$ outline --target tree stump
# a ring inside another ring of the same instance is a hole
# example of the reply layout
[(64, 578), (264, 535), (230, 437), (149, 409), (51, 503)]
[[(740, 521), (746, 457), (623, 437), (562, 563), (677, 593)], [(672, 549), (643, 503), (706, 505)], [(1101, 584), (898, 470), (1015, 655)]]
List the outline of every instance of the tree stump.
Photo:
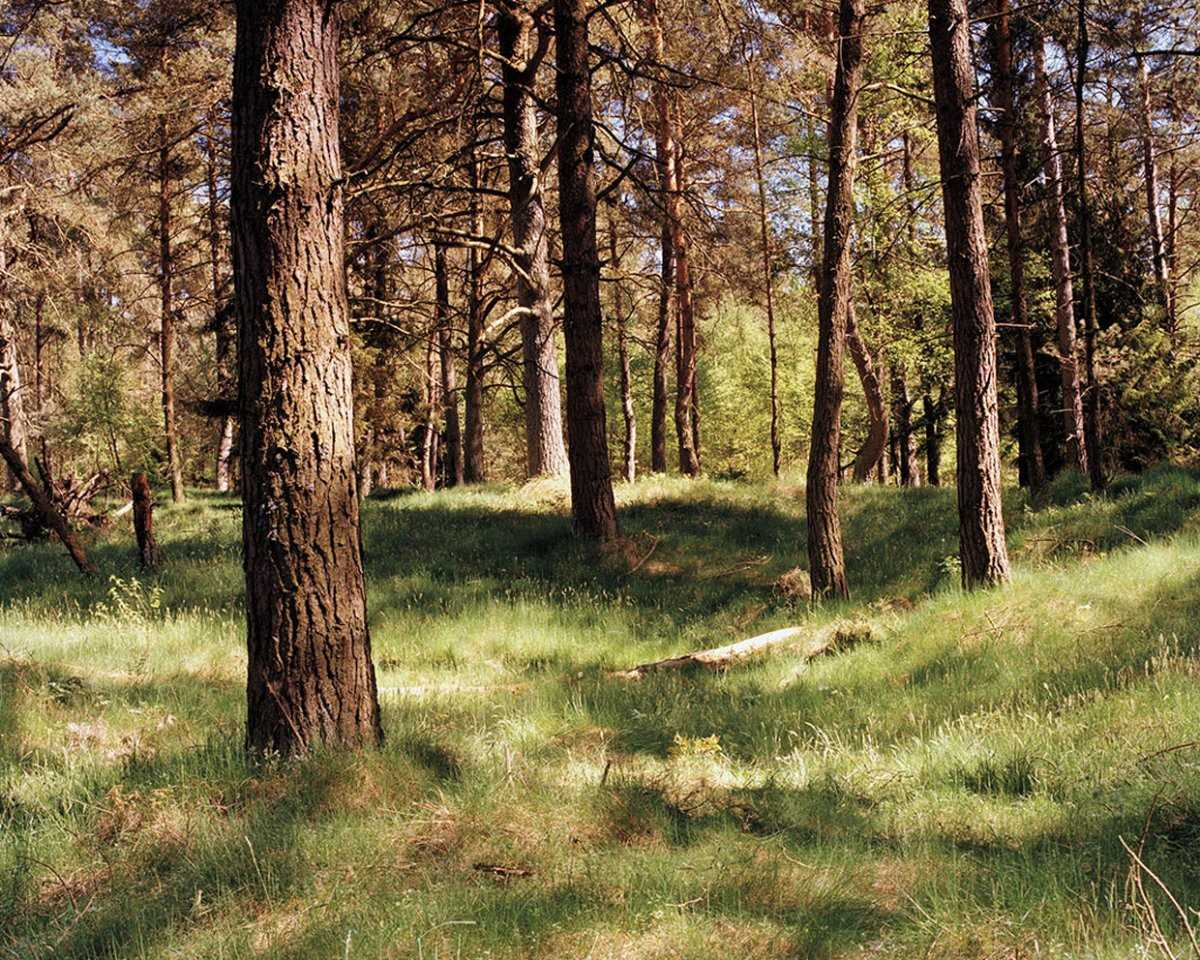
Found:
[(134, 474), (131, 481), (133, 510), (133, 520), (137, 543), (140, 564), (143, 569), (157, 569), (159, 562), (159, 550), (153, 532), (153, 496), (147, 475), (140, 472)]

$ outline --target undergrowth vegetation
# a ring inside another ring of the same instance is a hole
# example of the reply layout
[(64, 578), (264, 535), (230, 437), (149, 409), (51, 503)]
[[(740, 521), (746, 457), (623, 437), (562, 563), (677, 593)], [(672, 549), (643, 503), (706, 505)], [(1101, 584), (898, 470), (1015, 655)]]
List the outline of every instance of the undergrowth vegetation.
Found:
[[(387, 740), (382, 752), (250, 765), (240, 751), (245, 671), (237, 503), (205, 493), (158, 516), (166, 568), (157, 576), (138, 575), (126, 535), (93, 545), (103, 577), (83, 582), (51, 544), (0, 554), (0, 955), (25, 958), (146, 957), (615, 957), (1107, 957), (1156, 956), (1155, 927), (1183, 955), (1187, 930), (1162, 887), (1187, 911), (1200, 904), (1200, 689), (1200, 473), (1168, 467), (1116, 481), (1102, 498), (1065, 477), (1036, 508), (1014, 492), (1006, 504), (1015, 581), (1003, 590), (967, 595), (958, 590), (953, 491), (847, 488), (844, 518), (853, 601), (812, 607), (778, 585), (804, 558), (803, 490), (795, 486), (648, 479), (619, 492), (625, 543), (600, 557), (568, 536), (564, 490), (553, 484), (372, 497), (365, 510), (369, 602)], [(796, 624), (817, 630), (849, 624), (860, 642), (809, 662), (788, 650), (723, 673), (663, 673), (630, 683), (611, 670)]]

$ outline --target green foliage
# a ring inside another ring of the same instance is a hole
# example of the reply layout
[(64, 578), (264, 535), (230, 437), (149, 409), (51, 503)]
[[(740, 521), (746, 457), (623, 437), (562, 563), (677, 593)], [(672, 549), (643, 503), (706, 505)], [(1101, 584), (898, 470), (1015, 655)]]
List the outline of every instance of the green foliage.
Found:
[(154, 464), (161, 441), (157, 409), (135, 391), (128, 364), (119, 356), (95, 353), (85, 357), (74, 370), (73, 381), (64, 392), (65, 400), (60, 415), (54, 423), (54, 442), (63, 444), (70, 456), (81, 458), (89, 468), (105, 468), (119, 475), (138, 469), (147, 469)]

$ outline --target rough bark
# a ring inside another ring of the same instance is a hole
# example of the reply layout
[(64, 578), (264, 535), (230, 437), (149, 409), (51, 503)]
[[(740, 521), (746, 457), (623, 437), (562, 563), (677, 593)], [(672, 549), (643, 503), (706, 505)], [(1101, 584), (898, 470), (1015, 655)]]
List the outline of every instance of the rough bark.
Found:
[(0, 456), (23, 491), (41, 516), (45, 526), (56, 534), (80, 572), (86, 575), (94, 575), (97, 571), (63, 514), (57, 507), (47, 492), (32, 476), (25, 461), (7, 438), (0, 438)]
[(1092, 242), (1091, 206), (1087, 184), (1087, 162), (1084, 114), (1084, 91), (1090, 46), (1086, 7), (1086, 0), (1077, 0), (1077, 37), (1075, 83), (1075, 150), (1079, 219), (1079, 263), (1083, 288), (1082, 303), (1084, 326), (1084, 364), (1086, 385), (1083, 398), (1084, 412), (1084, 437), (1087, 450), (1088, 476), (1093, 490), (1102, 490), (1105, 484), (1101, 451), (1100, 400), (1095, 361), (1097, 330), (1097, 309)]
[(449, 282), (445, 247), (439, 244), (435, 248), (436, 302), (437, 315), (435, 321), (438, 346), (441, 409), (443, 418), (442, 445), (445, 468), (445, 481), (447, 486), (461, 485), (464, 480), (461, 431), (460, 426), (451, 324), (451, 310), (449, 296)]
[(159, 551), (153, 528), (153, 495), (147, 474), (140, 472), (133, 475), (131, 481), (133, 522), (138, 550), (139, 563), (142, 569), (154, 570), (158, 567), (160, 558)]
[(1018, 119), (1014, 95), (1014, 74), (1008, 0), (996, 0), (996, 10), (991, 25), (995, 72), (993, 95), (999, 118), (1007, 251), (1010, 277), (1011, 317), (1016, 357), (1016, 389), (1018, 412), (1018, 442), (1023, 474), (1031, 490), (1036, 493), (1044, 488), (1046, 480), (1039, 425), (1039, 406), (1032, 335), (1027, 307), (1024, 274), (1024, 247), (1021, 231), (1021, 202), (1017, 150)]
[(1035, 79), (1038, 89), (1042, 147), (1042, 159), (1047, 185), (1046, 197), (1050, 223), (1051, 265), (1055, 288), (1055, 311), (1061, 387), (1061, 405), (1067, 464), (1088, 477), (1087, 449), (1084, 440), (1084, 414), (1078, 367), (1073, 283), (1070, 265), (1067, 223), (1063, 192), (1063, 175), (1054, 121), (1053, 108), (1045, 65), (1044, 40), (1039, 34), (1033, 44)]
[(563, 438), (560, 387), (548, 259), (548, 239), (539, 165), (540, 154), (534, 85), (541, 54), (533, 50), (533, 19), (525, 7), (508, 3), (500, 8), (497, 23), (500, 51), (506, 61), (502, 65), (504, 140), (509, 172), (509, 193), (513, 233), (518, 255), (517, 290), (518, 303), (526, 311), (521, 322), (528, 477), (559, 476), (569, 469)]
[(237, 0), (237, 34), (234, 71), (232, 192), (234, 269), (239, 328), (243, 533), (248, 628), (247, 747), (252, 751), (296, 755), (319, 747), (352, 748), (380, 743), (382, 733), (367, 623), (354, 443), (350, 335), (345, 271), (343, 193), (338, 134), (338, 24), (335, 9), (323, 0)]
[(161, 377), (161, 404), (163, 413), (167, 466), (173, 502), (180, 503), (185, 499), (175, 414), (174, 375), (176, 338), (173, 296), (174, 266), (171, 238), (172, 222), (171, 199), (172, 187), (170, 145), (166, 118), (162, 117), (158, 125), (158, 205), (160, 320), (159, 340)]
[(668, 377), (674, 340), (675, 272), (674, 232), (672, 224), (672, 209), (678, 193), (674, 125), (669, 89), (662, 67), (665, 57), (664, 32), (656, 0), (645, 0), (642, 10), (650, 40), (649, 55), (652, 65), (658, 70), (652, 89), (652, 99), (655, 111), (655, 150), (658, 185), (658, 200), (661, 210), (660, 245), (660, 279), (652, 387), (651, 438), (651, 471), (664, 474), (668, 469), (667, 441)]
[(957, 426), (957, 482), (963, 584), (968, 588), (998, 584), (1010, 578), (1002, 510), (996, 380), (996, 334), (990, 286), (988, 251), (981, 201), (978, 136), (974, 100), (974, 77), (970, 51), (970, 20), (965, 0), (929, 0), (929, 25), (952, 306)]
[(765, 309), (767, 324), (769, 355), (770, 397), (770, 438), (773, 474), (778, 478), (781, 464), (781, 444), (779, 428), (778, 362), (777, 349), (772, 256), (759, 115), (756, 95), (753, 90), (755, 79), (748, 63), (748, 78), (751, 89), (750, 100), (754, 142), (754, 156), (758, 206)]
[(676, 305), (676, 400), (674, 409), (680, 472), (689, 477), (697, 477), (700, 472), (700, 455), (698, 437), (698, 414), (696, 400), (696, 369), (697, 347), (694, 305), (694, 291), (691, 274), (689, 244), (683, 218), (684, 173), (682, 144), (677, 132), (674, 140), (676, 153), (676, 188), (674, 196), (669, 200), (670, 221), (673, 232), (672, 244), (675, 259)]
[(636, 438), (637, 434), (635, 410), (631, 382), (628, 328), (628, 319), (623, 302), (621, 266), (617, 240), (617, 223), (614, 209), (609, 219), (609, 265), (612, 272), (613, 306), (617, 337), (622, 413), (624, 426), (623, 439), (623, 477), (627, 483), (633, 483), (636, 477)]
[(864, 0), (840, 0), (838, 23), (838, 53), (828, 137), (829, 156), (821, 278), (818, 302), (819, 325), (814, 407), (806, 489), (807, 540), (811, 586), (814, 596), (848, 596), (838, 503), (838, 490), (843, 382), (842, 366), (851, 296), (850, 245), (853, 222), (853, 185), (856, 159), (857, 99), (863, 68), (862, 26), (865, 12)]
[(856, 311), (852, 299), (847, 305), (846, 328), (846, 339), (864, 394), (868, 415), (868, 435), (854, 462), (853, 469), (854, 482), (862, 483), (868, 480), (873, 469), (881, 467), (886, 478), (886, 466), (883, 461), (889, 438), (889, 424), (880, 376), (876, 369), (869, 349), (862, 337), (856, 322)]
[(557, 42), (557, 72), (556, 76), (560, 221), (562, 233), (567, 385), (567, 425), (573, 522), (577, 534), (605, 541), (616, 538), (618, 532), (607, 440), (603, 387), (602, 315), (599, 291), (600, 269), (596, 236), (596, 201), (593, 160), (593, 106), (590, 80), (587, 13), (587, 0), (554, 0), (554, 19)]

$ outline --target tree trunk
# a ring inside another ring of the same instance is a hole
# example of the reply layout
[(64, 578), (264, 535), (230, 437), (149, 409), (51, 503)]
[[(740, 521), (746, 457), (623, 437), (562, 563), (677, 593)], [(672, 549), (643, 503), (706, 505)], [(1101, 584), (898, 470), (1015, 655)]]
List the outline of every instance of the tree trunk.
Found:
[(747, 67), (749, 84), (751, 88), (750, 100), (754, 142), (754, 158), (757, 190), (765, 307), (768, 337), (770, 386), (770, 438), (773, 476), (779, 477), (781, 462), (781, 443), (779, 429), (778, 364), (774, 304), (773, 271), (770, 242), (770, 232), (757, 98), (753, 90), (756, 79), (753, 75), (748, 62)]
[(81, 573), (92, 576), (97, 572), (62, 513), (56, 506), (48, 493), (32, 476), (25, 461), (7, 438), (0, 438), (0, 456), (5, 462), (19, 485), (41, 516), (46, 528), (54, 531)]
[(296, 755), (321, 746), (349, 748), (380, 743), (382, 733), (367, 623), (354, 440), (350, 331), (345, 272), (343, 194), (338, 131), (338, 25), (335, 10), (323, 0), (238, 0), (233, 96), (232, 222), (239, 337), (244, 562), (248, 624), (247, 747), (252, 751)]
[[(231, 315), (224, 310), (220, 269), (222, 246), (218, 186), (218, 151), (216, 137), (216, 106), (209, 114), (206, 136), (207, 218), (213, 321), (213, 328), (216, 340), (216, 368), (218, 393), (223, 400), (236, 394), (235, 347), (227, 320)], [(216, 488), (218, 492), (228, 492), (231, 487), (231, 465), (234, 435), (234, 416), (224, 413), (218, 420), (216, 470)]]
[(438, 244), (435, 248), (435, 260), (437, 311), (436, 323), (440, 372), (440, 393), (443, 418), (443, 444), (447, 486), (462, 485), (464, 478), (461, 437), (454, 365), (449, 294), (449, 282), (444, 245)]
[(912, 426), (912, 412), (913, 402), (903, 364), (894, 359), (891, 365), (892, 420), (894, 425), (894, 436), (898, 453), (899, 484), (903, 486), (920, 487), (921, 481), (916, 439)]
[(176, 504), (185, 500), (176, 425), (174, 389), (174, 359), (176, 340), (174, 327), (173, 280), (174, 269), (171, 236), (171, 202), (170, 149), (166, 116), (159, 119), (158, 179), (159, 195), (158, 220), (160, 268), (161, 319), (160, 324), (161, 402), (163, 413), (167, 462), (172, 498)]
[(664, 34), (656, 0), (645, 0), (644, 14), (651, 39), (650, 54), (652, 64), (659, 70), (654, 82), (652, 97), (656, 115), (655, 144), (659, 194), (662, 217), (660, 234), (661, 270), (655, 345), (651, 426), (651, 471), (662, 474), (668, 471), (667, 438), (668, 373), (671, 362), (675, 292), (675, 260), (672, 209), (678, 193), (672, 109), (662, 65), (665, 58)]
[(631, 383), (630, 361), (628, 339), (628, 318), (625, 311), (622, 293), (622, 278), (617, 240), (617, 222), (614, 202), (609, 221), (609, 257), (612, 274), (613, 302), (618, 345), (621, 398), (624, 425), (623, 444), (623, 475), (626, 483), (633, 483), (636, 477), (636, 418)]
[(1036, 494), (1044, 488), (1046, 480), (1040, 433), (1037, 384), (1034, 363), (1033, 341), (1027, 307), (1024, 277), (1024, 248), (1021, 233), (1021, 206), (1017, 151), (1018, 120), (1014, 99), (1014, 74), (1008, 0), (996, 0), (996, 15), (991, 25), (995, 65), (994, 93), (995, 105), (1000, 113), (999, 125), (1004, 193), (1005, 221), (1011, 292), (1011, 319), (1014, 329), (1017, 375), (1018, 434), (1020, 457), (1029, 487)]
[(1141, 114), (1140, 121), (1147, 209), (1155, 281), (1168, 328), (1173, 327), (1170, 279), (1164, 247), (1164, 241), (1159, 206), (1158, 168), (1154, 150), (1153, 107), (1149, 67), (1145, 57), (1138, 57)]
[(1075, 80), (1075, 147), (1079, 216), (1079, 260), (1083, 287), (1084, 347), (1086, 388), (1084, 394), (1084, 437), (1087, 450), (1088, 477), (1093, 490), (1102, 490), (1105, 484), (1101, 451), (1102, 441), (1099, 416), (1099, 392), (1095, 363), (1097, 327), (1097, 309), (1091, 231), (1091, 213), (1088, 189), (1084, 111), (1084, 91), (1090, 44), (1087, 25), (1086, 0), (1078, 0), (1076, 65)]
[(1051, 264), (1055, 287), (1055, 310), (1062, 396), (1061, 405), (1068, 465), (1079, 470), (1083, 476), (1089, 476), (1087, 450), (1084, 440), (1084, 415), (1078, 368), (1072, 275), (1070, 267), (1067, 222), (1063, 194), (1063, 178), (1053, 113), (1053, 107), (1045, 65), (1044, 40), (1040, 34), (1033, 41), (1035, 75), (1039, 100), (1043, 164), (1047, 185), (1047, 203), (1049, 208), (1051, 247)]
[(524, 7), (502, 5), (496, 20), (502, 57), (504, 140), (509, 172), (509, 193), (514, 240), (518, 251), (517, 295), (519, 305), (527, 311), (521, 321), (528, 477), (559, 476), (568, 470), (568, 459), (563, 440), (560, 388), (548, 259), (548, 242), (540, 174), (540, 154), (534, 89), (538, 60), (532, 58), (532, 17)]
[(424, 407), (425, 418), (422, 428), (421, 463), (420, 467), (422, 488), (428, 491), (436, 490), (439, 469), (439, 436), (438, 425), (440, 409), (440, 381), (438, 365), (437, 336), (438, 318), (436, 312), (429, 330), (425, 348)]
[(142, 569), (155, 570), (159, 564), (159, 549), (153, 532), (153, 496), (147, 475), (140, 472), (134, 474), (131, 481), (133, 512), (133, 521), (138, 549), (139, 563)]
[[(26, 463), (28, 459), (28, 443), (21, 377), (15, 330), (10, 313), (11, 305), (12, 300), (0, 304), (0, 437), (9, 443), (22, 463)], [(4, 250), (0, 249), (0, 285), (6, 285)], [(12, 475), (13, 489), (19, 489), (21, 485), (15, 471)]]
[[(467, 354), (465, 394), (464, 482), (469, 483), (483, 483), (486, 479), (483, 408), (485, 340), (482, 298), (482, 280), (478, 249), (471, 247), (467, 254)], [(472, 191), (469, 206), (473, 235), (481, 235), (483, 227), (478, 197), (479, 179), (478, 159), (472, 153), (470, 169)]]
[(829, 159), (819, 300), (819, 328), (812, 435), (806, 485), (807, 534), (811, 587), (814, 596), (848, 596), (837, 496), (843, 392), (842, 366), (851, 297), (850, 250), (853, 221), (853, 185), (856, 161), (857, 99), (863, 68), (862, 28), (865, 8), (864, 0), (840, 0), (838, 24), (838, 55), (828, 136)]
[(876, 371), (868, 347), (862, 338), (856, 322), (856, 311), (852, 299), (846, 305), (846, 340), (863, 389), (868, 413), (868, 435), (855, 461), (853, 468), (853, 480), (858, 483), (868, 482), (872, 469), (883, 465), (886, 479), (886, 467), (883, 460), (889, 437), (889, 425), (880, 377)]
[(560, 221), (562, 236), (567, 382), (567, 422), (573, 521), (577, 534), (605, 541), (617, 538), (618, 532), (608, 450), (603, 389), (603, 343), (601, 306), (599, 292), (600, 267), (597, 249), (593, 140), (594, 136), (586, 0), (554, 0), (554, 18), (557, 41), (557, 72), (556, 79)]
[(940, 486), (941, 431), (942, 404), (940, 400), (935, 402), (930, 393), (924, 393), (922, 402), (925, 424), (926, 477), (930, 486), (936, 487)]
[(676, 154), (676, 195), (670, 200), (675, 264), (676, 298), (676, 386), (675, 421), (679, 455), (679, 469), (686, 477), (697, 477), (700, 472), (696, 399), (696, 336), (693, 289), (690, 267), (688, 239), (683, 220), (684, 171), (681, 139), (676, 135), (674, 139)]
[(970, 51), (970, 20), (965, 0), (929, 0), (929, 25), (952, 306), (957, 424), (957, 480), (963, 586), (968, 588), (998, 584), (1009, 580), (1009, 568), (1002, 511), (996, 379), (996, 334), (990, 286), (988, 250), (981, 203), (978, 136), (974, 100), (974, 79)]

